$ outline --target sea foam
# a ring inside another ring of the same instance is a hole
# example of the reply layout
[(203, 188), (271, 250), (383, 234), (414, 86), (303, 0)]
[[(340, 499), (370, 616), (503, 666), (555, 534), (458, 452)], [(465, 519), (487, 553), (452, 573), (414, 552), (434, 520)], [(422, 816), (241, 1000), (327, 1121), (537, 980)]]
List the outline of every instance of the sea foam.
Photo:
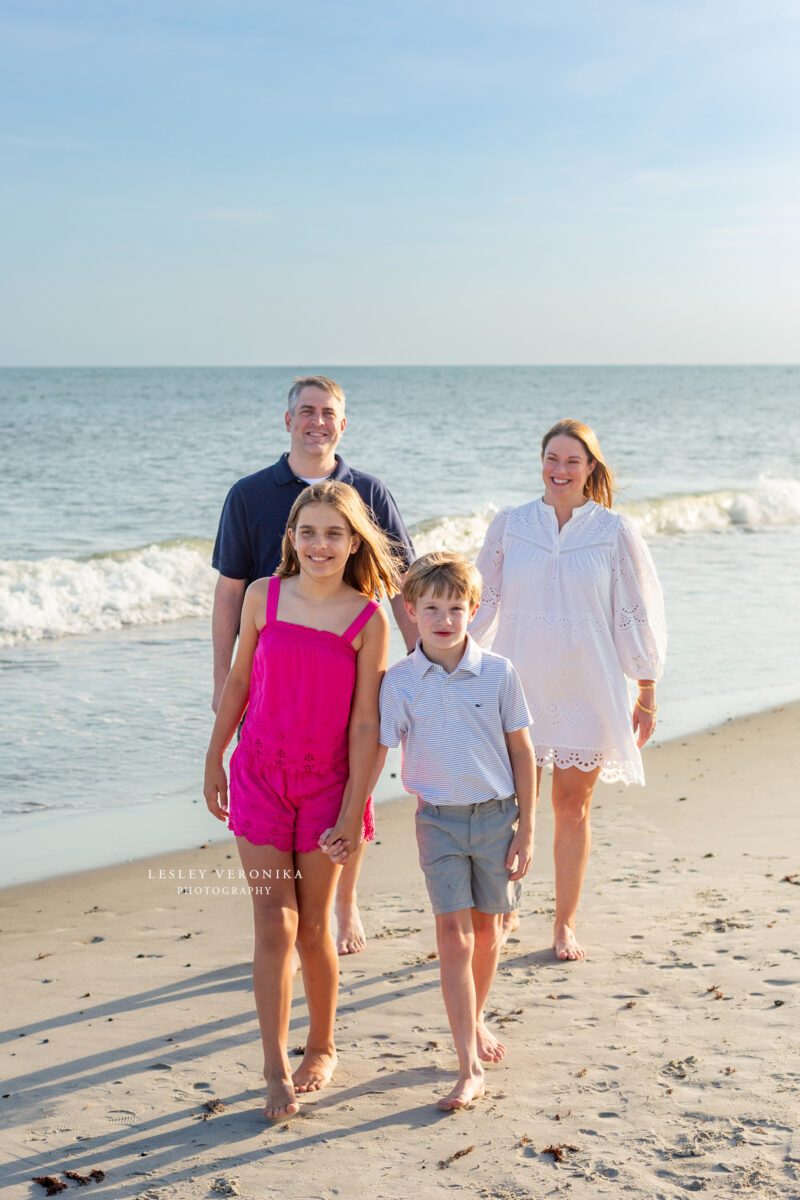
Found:
[[(712, 492), (674, 495), (634, 502), (616, 501), (615, 510), (628, 516), (644, 536), (664, 536), (732, 530), (739, 526), (753, 529), (800, 524), (800, 480), (763, 480), (755, 488), (739, 490), (729, 489)], [(473, 559), (481, 547), (487, 527), (500, 506), (490, 506), (466, 516), (437, 518), (421, 522), (411, 530), (419, 555), (435, 549), (450, 549)]]
[(197, 541), (166, 543), (79, 560), (52, 557), (34, 561), (0, 561), (0, 645), (69, 635), (111, 631), (131, 625), (165, 622), (210, 613), (215, 576), (209, 564), (211, 544)]
[[(0, 560), (0, 645), (80, 634), (111, 631), (132, 625), (167, 622), (183, 618), (210, 615), (216, 573), (210, 567), (212, 542), (196, 539), (174, 541), (80, 559)], [(726, 532), (742, 526), (753, 530), (800, 523), (800, 480), (764, 480), (756, 488), (670, 496), (617, 505), (647, 537), (686, 535), (701, 532)], [(436, 549), (451, 549), (474, 559), (482, 544), (486, 529), (499, 506), (489, 506), (467, 515), (435, 517), (417, 524), (411, 529), (418, 555)]]

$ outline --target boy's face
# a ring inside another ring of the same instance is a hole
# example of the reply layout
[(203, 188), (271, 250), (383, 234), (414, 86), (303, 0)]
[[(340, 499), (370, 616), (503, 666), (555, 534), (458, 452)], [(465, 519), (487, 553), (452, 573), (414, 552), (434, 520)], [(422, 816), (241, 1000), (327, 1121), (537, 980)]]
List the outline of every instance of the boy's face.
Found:
[(471, 608), (468, 599), (451, 595), (435, 596), (432, 589), (422, 593), (415, 605), (405, 604), (409, 617), (417, 624), (424, 648), (434, 650), (445, 651), (463, 645), (466, 637), (468, 624), (477, 610), (478, 604)]

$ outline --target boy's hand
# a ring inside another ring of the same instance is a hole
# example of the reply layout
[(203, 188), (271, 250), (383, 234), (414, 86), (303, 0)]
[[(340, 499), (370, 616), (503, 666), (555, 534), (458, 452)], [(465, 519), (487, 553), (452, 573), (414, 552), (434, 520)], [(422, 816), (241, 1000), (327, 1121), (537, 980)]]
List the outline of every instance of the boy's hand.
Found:
[(513, 882), (520, 879), (526, 875), (531, 865), (533, 849), (533, 836), (532, 831), (518, 830), (511, 842), (506, 859), (506, 866), (509, 871), (509, 881)]
[(319, 848), (335, 863), (342, 866), (347, 859), (351, 850), (351, 846), (340, 838), (333, 840), (332, 835), (334, 831), (332, 827), (323, 832), (320, 836), (318, 843)]
[(221, 763), (206, 764), (203, 792), (208, 808), (214, 817), (223, 822), (227, 821), (228, 815), (228, 784), (225, 769)]
[(360, 828), (356, 829), (350, 826), (337, 823), (335, 827), (325, 830), (319, 839), (319, 847), (330, 857), (332, 861), (340, 865), (344, 864), (351, 853), (355, 850), (362, 840)]

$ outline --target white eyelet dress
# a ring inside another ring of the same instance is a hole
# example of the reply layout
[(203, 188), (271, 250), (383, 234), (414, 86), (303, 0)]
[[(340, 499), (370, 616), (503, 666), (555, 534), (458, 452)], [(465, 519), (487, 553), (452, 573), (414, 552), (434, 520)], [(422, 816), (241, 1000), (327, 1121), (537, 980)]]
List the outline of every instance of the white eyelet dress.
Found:
[(599, 767), (602, 781), (644, 784), (642, 761), (632, 727), (632, 709), (626, 679), (658, 679), (662, 673), (666, 636), (662, 594), (649, 549), (626, 518), (590, 500), (577, 509), (559, 532), (555, 509), (540, 499), (496, 514), (476, 562), (483, 578), (481, 605), (469, 630), (478, 642), (509, 658), (519, 673), (533, 719), (532, 734), (538, 763), (589, 771)]

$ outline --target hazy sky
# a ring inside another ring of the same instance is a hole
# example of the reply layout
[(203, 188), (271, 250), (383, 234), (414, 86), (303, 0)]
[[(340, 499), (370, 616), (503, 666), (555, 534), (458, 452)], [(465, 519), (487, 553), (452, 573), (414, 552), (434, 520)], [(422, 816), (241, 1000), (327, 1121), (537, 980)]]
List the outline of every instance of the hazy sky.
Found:
[(475, 363), (796, 362), (800, 357), (800, 5), (788, 0), (348, 0), (0, 0), (0, 215), (4, 232), (0, 269), (0, 364), (240, 364)]

